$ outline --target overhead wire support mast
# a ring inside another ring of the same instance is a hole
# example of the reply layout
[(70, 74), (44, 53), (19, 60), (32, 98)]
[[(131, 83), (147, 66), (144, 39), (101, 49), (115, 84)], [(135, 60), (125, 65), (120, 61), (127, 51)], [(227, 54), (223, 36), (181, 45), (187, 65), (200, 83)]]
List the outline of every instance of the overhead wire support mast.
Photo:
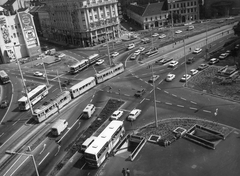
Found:
[(156, 102), (156, 98), (155, 85), (155, 81), (153, 75), (154, 77), (153, 71), (153, 67), (154, 66), (150, 65), (151, 67), (152, 76), (153, 80), (153, 86), (154, 100), (154, 105), (155, 119), (155, 123), (156, 129), (158, 126), (157, 111)]

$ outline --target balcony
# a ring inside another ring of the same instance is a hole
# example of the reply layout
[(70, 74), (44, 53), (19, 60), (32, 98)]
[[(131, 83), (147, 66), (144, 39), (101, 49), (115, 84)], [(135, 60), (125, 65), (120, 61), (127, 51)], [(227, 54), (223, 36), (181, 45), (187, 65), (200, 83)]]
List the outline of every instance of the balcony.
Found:
[(82, 8), (89, 8), (101, 6), (105, 5), (114, 4), (118, 2), (118, 0), (105, 1), (103, 0), (101, 2), (99, 1), (95, 3), (90, 3), (92, 4), (88, 3), (88, 4), (81, 7)]

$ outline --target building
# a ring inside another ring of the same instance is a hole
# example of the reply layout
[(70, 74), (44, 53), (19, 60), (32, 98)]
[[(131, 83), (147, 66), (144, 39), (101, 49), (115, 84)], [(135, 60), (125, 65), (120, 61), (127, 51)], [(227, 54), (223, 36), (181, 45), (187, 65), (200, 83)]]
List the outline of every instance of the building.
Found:
[(169, 18), (171, 18), (171, 22), (172, 20), (174, 24), (177, 23), (185, 23), (193, 21), (199, 20), (199, 0), (167, 0), (169, 13)]
[(164, 9), (164, 2), (159, 2), (155, 3), (150, 3), (142, 5), (141, 4), (133, 3), (130, 4), (127, 9), (127, 14), (128, 18), (132, 20), (143, 29), (148, 29), (152, 28), (159, 27), (166, 25), (168, 21), (168, 13), (167, 9)]
[(70, 45), (87, 46), (91, 46), (106, 41), (107, 39), (111, 39), (119, 37), (119, 22), (117, 5), (118, 1), (116, 0), (60, 0), (51, 0), (47, 1), (46, 0), (47, 10), (45, 10), (49, 13), (51, 28), (49, 36), (49, 39), (63, 42)]
[(3, 12), (7, 10), (0, 7), (0, 59), (0, 63), (8, 63), (12, 61), (17, 58), (29, 57), (39, 55), (41, 51), (40, 49), (40, 45), (37, 34), (36, 33), (35, 26), (33, 21), (33, 17), (28, 13), (24, 11), (18, 12), (14, 15), (10, 15)]

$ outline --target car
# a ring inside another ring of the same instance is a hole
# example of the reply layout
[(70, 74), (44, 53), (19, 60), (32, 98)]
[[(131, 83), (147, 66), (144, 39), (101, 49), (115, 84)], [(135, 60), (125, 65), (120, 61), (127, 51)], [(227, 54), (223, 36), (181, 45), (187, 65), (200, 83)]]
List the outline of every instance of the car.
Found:
[(148, 82), (151, 83), (155, 82), (159, 77), (159, 75), (153, 75)]
[(165, 34), (161, 34), (159, 37), (159, 39), (162, 39), (166, 37), (166, 35)]
[(212, 65), (220, 61), (218, 60), (220, 59), (214, 58), (212, 58), (211, 60), (210, 58), (209, 65)]
[(123, 115), (123, 111), (121, 110), (118, 110), (114, 111), (110, 118), (110, 120), (117, 120)]
[(145, 48), (144, 47), (140, 47), (139, 49), (141, 52), (145, 50)]
[(133, 109), (128, 116), (128, 120), (131, 121), (132, 121), (136, 120), (139, 115), (141, 114), (141, 110), (139, 109)]
[(177, 30), (176, 32), (175, 30), (175, 34), (179, 34), (183, 32), (181, 30)]
[(137, 56), (136, 54), (132, 54), (132, 57), (131, 55), (130, 60), (134, 60), (138, 57)]
[(134, 53), (135, 55), (139, 55), (141, 51), (140, 50), (136, 50)]
[(118, 52), (114, 52), (110, 55), (113, 57), (115, 57), (119, 55), (119, 53)]
[(222, 60), (228, 57), (229, 55), (229, 53), (222, 53), (219, 57), (220, 60)]
[(55, 53), (55, 57), (57, 57), (61, 58), (67, 55), (63, 53)]
[(103, 59), (99, 59), (96, 63), (96, 65), (100, 65), (104, 63), (104, 60)]
[(8, 101), (7, 100), (3, 100), (0, 105), (0, 108), (4, 108), (8, 107)]
[(174, 61), (174, 60), (170, 62), (168, 66), (169, 67), (175, 67), (178, 63), (178, 61)]
[(191, 69), (190, 71), (190, 75), (192, 75), (192, 76), (198, 73), (198, 70), (196, 69)]
[(191, 57), (187, 59), (186, 63), (189, 64), (193, 63), (195, 60), (195, 58), (193, 57)]
[(195, 51), (194, 49), (193, 54), (197, 54), (201, 52), (203, 50), (200, 48), (195, 48)]
[(192, 77), (190, 76), (192, 75), (186, 74), (184, 74), (180, 80), (180, 81), (185, 82)]
[(141, 39), (141, 41), (145, 44), (151, 42), (149, 38), (145, 38)]
[(142, 95), (146, 92), (145, 89), (139, 89), (141, 90), (137, 90), (137, 91), (134, 95), (135, 97), (139, 97), (144, 96)]
[(152, 36), (152, 37), (156, 37), (160, 35), (158, 33), (154, 33)]
[(224, 52), (230, 54), (231, 52), (231, 50), (226, 50), (228, 51)]
[(198, 70), (202, 70), (208, 68), (210, 66), (206, 64), (201, 64), (198, 68)]
[(38, 71), (37, 71), (33, 73), (34, 76), (38, 77), (42, 77), (46, 76), (42, 73)]
[(129, 50), (133, 49), (135, 46), (135, 44), (131, 43), (133, 44), (129, 44), (127, 48)]
[(66, 86), (70, 85), (70, 80), (65, 80), (65, 81), (61, 83), (62, 88), (63, 87), (68, 87)]
[(173, 74), (168, 74), (166, 78), (164, 79), (167, 81), (172, 81), (175, 77), (175, 75)]

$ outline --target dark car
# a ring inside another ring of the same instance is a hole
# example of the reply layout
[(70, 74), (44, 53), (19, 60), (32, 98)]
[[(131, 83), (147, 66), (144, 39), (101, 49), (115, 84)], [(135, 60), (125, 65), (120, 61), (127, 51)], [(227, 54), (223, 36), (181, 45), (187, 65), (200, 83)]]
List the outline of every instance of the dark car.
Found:
[(64, 80), (66, 81), (62, 82), (62, 87), (68, 87), (66, 86), (70, 85), (70, 80)]
[(189, 57), (186, 63), (189, 64), (193, 63), (195, 61), (194, 57), (191, 57), (190, 59)]
[(142, 90), (138, 90), (135, 94), (134, 96), (136, 97), (140, 97), (145, 93), (145, 89), (140, 89)]
[(8, 107), (8, 101), (7, 100), (3, 100), (0, 105), (1, 108), (5, 108)]
[(201, 64), (198, 68), (198, 70), (202, 70), (208, 68), (210, 66), (206, 64)]

